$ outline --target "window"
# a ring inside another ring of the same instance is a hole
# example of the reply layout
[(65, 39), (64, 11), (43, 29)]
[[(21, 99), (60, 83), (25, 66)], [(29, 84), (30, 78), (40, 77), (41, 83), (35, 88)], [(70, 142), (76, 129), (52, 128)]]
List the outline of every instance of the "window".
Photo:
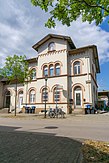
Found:
[(23, 94), (23, 91), (20, 91), (19, 94)]
[(46, 66), (44, 66), (43, 71), (43, 76), (48, 76), (48, 67)]
[(75, 76), (76, 74), (80, 74), (80, 62), (78, 61), (77, 60), (74, 64), (74, 72)]
[(54, 92), (54, 102), (60, 102), (60, 89), (57, 87), (55, 87)]
[(55, 69), (55, 74), (56, 76), (60, 75), (60, 64), (56, 64)]
[(36, 69), (32, 69), (32, 73), (31, 76), (32, 80), (35, 80), (36, 78)]
[(31, 90), (29, 95), (29, 99), (30, 103), (34, 103), (35, 101), (35, 90)]
[(48, 47), (48, 51), (52, 51), (55, 50), (55, 44), (56, 43), (53, 42), (49, 43)]
[(47, 88), (43, 88), (42, 93), (42, 102), (45, 102), (46, 101), (47, 103), (48, 99), (48, 89)]
[(49, 70), (49, 75), (52, 76), (54, 75), (54, 66), (52, 65), (50, 65)]

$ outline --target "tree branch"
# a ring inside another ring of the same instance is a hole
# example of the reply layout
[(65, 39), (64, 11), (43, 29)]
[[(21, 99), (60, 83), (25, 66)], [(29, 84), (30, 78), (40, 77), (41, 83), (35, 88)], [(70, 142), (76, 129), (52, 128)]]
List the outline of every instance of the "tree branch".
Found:
[(79, 0), (79, 2), (83, 2), (84, 3), (88, 6), (93, 8), (93, 7), (97, 8), (97, 7), (102, 9), (109, 13), (109, 10), (108, 10), (102, 6), (98, 5), (92, 5), (88, 3), (84, 0)]

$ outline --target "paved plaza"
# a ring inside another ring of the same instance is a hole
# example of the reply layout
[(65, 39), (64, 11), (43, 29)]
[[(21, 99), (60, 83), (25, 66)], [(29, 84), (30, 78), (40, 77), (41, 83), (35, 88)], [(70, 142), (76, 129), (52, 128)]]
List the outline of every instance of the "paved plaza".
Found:
[(15, 118), (11, 117), (11, 115), (0, 115), (0, 162), (3, 163), (52, 163), (50, 162), (57, 163), (80, 163), (81, 155), (81, 148), (83, 139), (91, 139), (105, 141), (109, 141), (109, 115), (90, 115), (72, 116), (68, 116), (62, 120), (61, 118), (57, 119), (49, 118), (45, 119), (36, 115), (21, 115)]

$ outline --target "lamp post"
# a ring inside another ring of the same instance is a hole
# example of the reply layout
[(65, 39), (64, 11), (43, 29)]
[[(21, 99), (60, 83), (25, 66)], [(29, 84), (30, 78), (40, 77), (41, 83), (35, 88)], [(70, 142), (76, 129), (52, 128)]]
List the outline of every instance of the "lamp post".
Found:
[(47, 81), (48, 79), (46, 74), (45, 79), (45, 92), (43, 93), (45, 93), (44, 97), (45, 103), (45, 111), (44, 118), (46, 118), (46, 105), (47, 95), (47, 91), (46, 93), (47, 89)]

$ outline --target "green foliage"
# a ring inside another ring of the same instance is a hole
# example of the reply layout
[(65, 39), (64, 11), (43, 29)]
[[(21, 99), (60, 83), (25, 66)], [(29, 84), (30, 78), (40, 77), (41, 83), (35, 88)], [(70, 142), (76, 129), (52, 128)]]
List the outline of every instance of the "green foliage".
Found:
[(9, 82), (10, 80), (10, 83), (14, 81), (15, 80), (17, 80), (17, 82), (22, 82), (20, 83), (24, 82), (25, 78), (27, 78), (29, 76), (28, 65), (27, 61), (26, 60), (26, 56), (19, 56), (15, 55), (12, 57), (13, 56), (8, 56), (6, 59), (5, 65), (0, 71), (1, 76), (2, 76), (8, 79)]
[(34, 6), (38, 6), (43, 10), (46, 12), (49, 12), (51, 16), (45, 24), (48, 28), (55, 27), (56, 25), (55, 21), (57, 20), (62, 22), (63, 26), (65, 23), (65, 25), (70, 26), (71, 22), (75, 20), (80, 16), (82, 16), (82, 22), (87, 21), (90, 23), (95, 20), (96, 25), (100, 24), (106, 16), (109, 16), (109, 0), (73, 0), (31, 0), (31, 2)]

